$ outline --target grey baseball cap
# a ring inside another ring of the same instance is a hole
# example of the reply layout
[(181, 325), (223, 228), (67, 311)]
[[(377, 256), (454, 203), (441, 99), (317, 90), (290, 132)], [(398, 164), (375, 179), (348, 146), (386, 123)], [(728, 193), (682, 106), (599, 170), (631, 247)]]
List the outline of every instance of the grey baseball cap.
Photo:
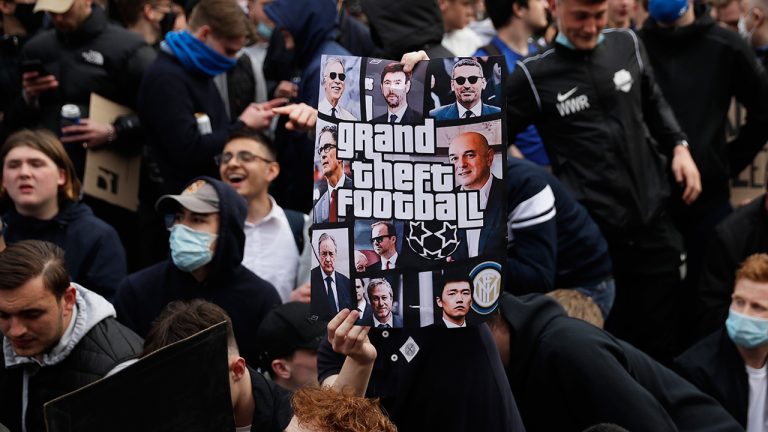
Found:
[(178, 210), (179, 205), (190, 211), (196, 213), (206, 214), (219, 212), (219, 197), (214, 187), (209, 183), (203, 180), (197, 180), (186, 187), (184, 191), (178, 195), (164, 195), (156, 202), (156, 209), (161, 213), (172, 213)]

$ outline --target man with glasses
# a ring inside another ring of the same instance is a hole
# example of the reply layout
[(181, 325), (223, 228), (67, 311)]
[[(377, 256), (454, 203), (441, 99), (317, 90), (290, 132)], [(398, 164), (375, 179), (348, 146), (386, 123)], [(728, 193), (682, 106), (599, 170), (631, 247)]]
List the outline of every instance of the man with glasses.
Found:
[(394, 224), (388, 221), (379, 221), (372, 224), (371, 242), (375, 251), (380, 257), (379, 262), (374, 263), (366, 267), (366, 271), (377, 270), (390, 270), (395, 268), (398, 257), (398, 253), (396, 249), (396, 242), (397, 238)]
[(456, 102), (436, 108), (430, 111), (430, 115), (436, 120), (451, 120), (475, 118), (500, 113), (500, 108), (482, 103), (482, 93), (487, 84), (482, 67), (478, 62), (472, 59), (462, 59), (454, 64), (451, 81), (451, 89), (455, 94)]
[(300, 212), (281, 208), (268, 192), (269, 186), (280, 172), (273, 143), (261, 134), (245, 129), (232, 133), (223, 151), (216, 159), (222, 181), (230, 185), (247, 201), (247, 217), (245, 221), (245, 246), (242, 264), (253, 272), (274, 285), (283, 302), (296, 301), (310, 302), (309, 278), (298, 273), (303, 264), (309, 269), (310, 250), (304, 247), (304, 235), (308, 216)]
[(354, 306), (350, 281), (348, 277), (336, 270), (337, 245), (334, 237), (327, 233), (321, 233), (318, 242), (318, 257), (319, 265), (311, 270), (311, 296), (312, 312), (322, 320), (330, 320), (340, 311), (345, 308), (352, 310)]
[(340, 187), (347, 188), (353, 188), (352, 179), (344, 174), (343, 162), (337, 159), (337, 127), (334, 125), (329, 125), (321, 129), (318, 139), (317, 150), (320, 160), (321, 168), (327, 188), (315, 204), (313, 212), (313, 223), (340, 222), (345, 218), (339, 217), (337, 204), (338, 190)]
[(354, 121), (358, 119), (352, 115), (349, 111), (338, 105), (345, 89), (345, 79), (346, 81), (345, 66), (343, 60), (338, 57), (328, 57), (324, 63), (321, 81), (325, 97), (320, 100), (318, 106), (318, 111), (335, 119)]

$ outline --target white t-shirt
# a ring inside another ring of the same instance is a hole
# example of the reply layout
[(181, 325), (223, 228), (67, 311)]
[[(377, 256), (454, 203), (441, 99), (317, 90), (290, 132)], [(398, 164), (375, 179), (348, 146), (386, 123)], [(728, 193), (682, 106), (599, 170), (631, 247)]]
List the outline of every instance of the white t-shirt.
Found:
[(766, 392), (768, 391), (767, 370), (766, 365), (759, 369), (755, 369), (745, 365), (748, 376), (749, 386), (749, 396), (747, 424), (746, 432), (759, 432), (768, 431), (768, 417), (766, 414)]

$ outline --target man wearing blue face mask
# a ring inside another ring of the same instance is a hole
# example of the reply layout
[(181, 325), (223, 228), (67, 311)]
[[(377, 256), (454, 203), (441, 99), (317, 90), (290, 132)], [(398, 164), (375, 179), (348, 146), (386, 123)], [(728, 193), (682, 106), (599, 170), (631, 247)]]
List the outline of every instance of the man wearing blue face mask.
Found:
[(765, 362), (768, 357), (768, 254), (754, 254), (747, 258), (736, 273), (736, 280), (728, 317), (725, 326), (695, 345), (674, 361), (680, 373), (703, 391), (717, 399), (730, 414), (749, 432), (765, 431), (768, 426), (768, 411), (766, 407), (768, 388), (768, 367)]
[(119, 287), (115, 300), (115, 306), (118, 311), (118, 320), (142, 336), (146, 336), (153, 321), (170, 301), (203, 298), (222, 307), (232, 319), (236, 339), (244, 357), (250, 364), (256, 364), (258, 351), (254, 344), (255, 332), (264, 316), (273, 306), (281, 303), (280, 298), (273, 286), (242, 266), (245, 237), (243, 228), (247, 213), (245, 201), (228, 185), (208, 177), (201, 177), (191, 182), (180, 195), (165, 195), (158, 200), (156, 207), (159, 212), (167, 215), (170, 226), (170, 242), (171, 258), (128, 276)]
[(217, 176), (218, 170), (213, 161), (214, 156), (220, 154), (231, 132), (244, 127), (263, 129), (268, 127), (273, 116), (271, 107), (286, 102), (282, 100), (249, 105), (241, 114), (231, 113), (232, 123), (213, 78), (235, 67), (239, 53), (248, 38), (256, 40), (253, 26), (235, 0), (201, 0), (190, 13), (188, 29), (166, 34), (158, 59), (147, 69), (138, 96), (138, 112), (146, 129), (166, 188), (163, 193), (176, 192), (197, 175)]

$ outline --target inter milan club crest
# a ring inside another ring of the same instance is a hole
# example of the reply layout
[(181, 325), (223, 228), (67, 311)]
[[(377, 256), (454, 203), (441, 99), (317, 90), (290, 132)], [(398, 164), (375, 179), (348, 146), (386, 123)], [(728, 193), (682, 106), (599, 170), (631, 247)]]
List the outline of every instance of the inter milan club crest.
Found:
[(496, 303), (501, 293), (501, 264), (494, 262), (488, 261), (480, 264), (473, 269), (470, 273), (470, 278), (473, 283), (473, 298), (472, 309), (483, 316), (495, 310)]
[(409, 221), (410, 232), (406, 238), (409, 247), (417, 254), (425, 258), (433, 260), (443, 260), (452, 254), (457, 248), (459, 244), (457, 226), (447, 221)]

